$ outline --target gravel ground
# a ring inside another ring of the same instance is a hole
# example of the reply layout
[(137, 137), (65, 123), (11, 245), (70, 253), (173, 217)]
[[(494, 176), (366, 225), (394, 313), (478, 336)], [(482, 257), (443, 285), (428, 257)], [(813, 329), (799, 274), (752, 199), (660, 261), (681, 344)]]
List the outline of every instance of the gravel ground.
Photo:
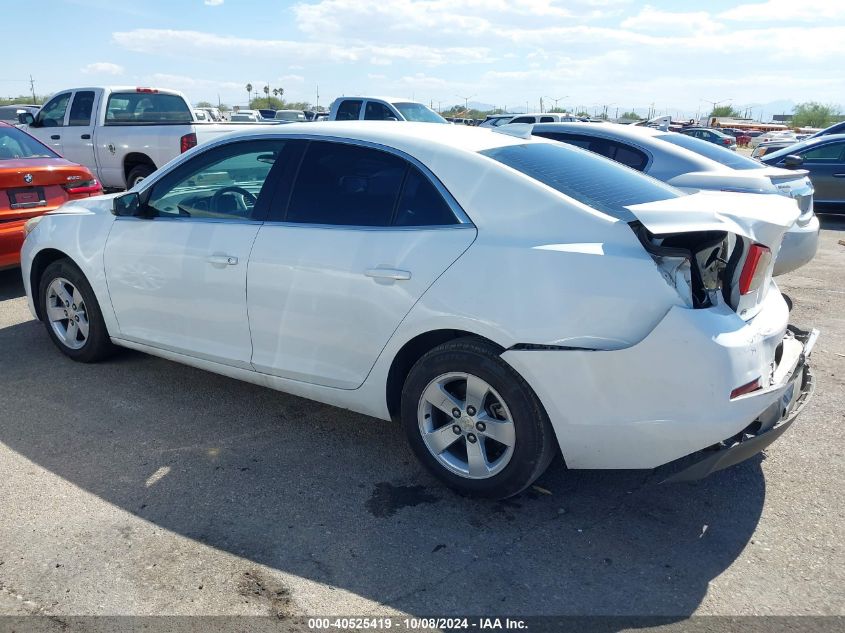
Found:
[(660, 486), (651, 472), (566, 472), (558, 461), (530, 492), (504, 503), (463, 499), (442, 488), (417, 465), (396, 426), (130, 351), (100, 365), (77, 365), (59, 354), (27, 310), (16, 270), (0, 275), (0, 615), (53, 615), (57, 629), (72, 629), (62, 617), (106, 614), (480, 614), (629, 614), (685, 617), (694, 614), (842, 615), (845, 611), (845, 473), (843, 420), (845, 413), (845, 245), (845, 222), (827, 219), (817, 260), (779, 281), (795, 303), (793, 322), (823, 331), (813, 358), (818, 388), (799, 422), (763, 455), (697, 483)]

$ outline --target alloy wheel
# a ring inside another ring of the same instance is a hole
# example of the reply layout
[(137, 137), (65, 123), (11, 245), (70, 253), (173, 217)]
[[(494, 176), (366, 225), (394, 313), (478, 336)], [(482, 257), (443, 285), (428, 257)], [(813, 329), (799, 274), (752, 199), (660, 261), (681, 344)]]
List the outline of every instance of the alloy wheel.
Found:
[(439, 376), (430, 382), (421, 395), (418, 407), (418, 420), (420, 433), (427, 448), (441, 465), (457, 475), (471, 479), (485, 479), (500, 473), (512, 459), (516, 439), (513, 419), (504, 400), (486, 381), (472, 374), (461, 372), (451, 372)]
[(83, 297), (79, 291), (73, 284), (63, 277), (57, 277), (48, 286), (46, 296), (46, 316), (56, 336), (62, 344), (71, 349), (81, 349), (86, 343), (89, 333), (89, 324), (86, 306)]

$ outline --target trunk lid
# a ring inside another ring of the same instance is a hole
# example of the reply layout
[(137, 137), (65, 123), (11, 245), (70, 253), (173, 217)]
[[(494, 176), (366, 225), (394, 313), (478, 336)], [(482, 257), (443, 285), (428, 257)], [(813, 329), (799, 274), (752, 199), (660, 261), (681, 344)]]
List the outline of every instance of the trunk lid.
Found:
[[(634, 228), (647, 251), (652, 255), (667, 283), (675, 287), (690, 307), (707, 307), (724, 301), (745, 320), (756, 315), (770, 285), (773, 263), (785, 233), (797, 219), (799, 210), (795, 203), (785, 196), (704, 191), (686, 196), (635, 205), (626, 208), (638, 219)], [(751, 291), (741, 295), (740, 280), (747, 257), (755, 243), (771, 250), (771, 258), (762, 274), (762, 282)]]

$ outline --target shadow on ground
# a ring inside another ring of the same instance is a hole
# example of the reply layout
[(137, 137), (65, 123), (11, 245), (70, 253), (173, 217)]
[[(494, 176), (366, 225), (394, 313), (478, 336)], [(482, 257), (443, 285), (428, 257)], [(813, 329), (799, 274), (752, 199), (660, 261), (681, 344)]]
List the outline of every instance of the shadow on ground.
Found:
[[(532, 491), (504, 503), (463, 499), (442, 488), (417, 466), (397, 426), (132, 352), (125, 352), (99, 365), (74, 364), (55, 350), (38, 322), (29, 321), (0, 330), (0, 441), (40, 466), (107, 501), (171, 531), (279, 570), (328, 584), (410, 613), (688, 615), (700, 604), (711, 580), (732, 564), (752, 536), (764, 504), (765, 486), (758, 458), (696, 484), (658, 486), (653, 475), (641, 472), (567, 472), (558, 460)], [(19, 288), (5, 276), (0, 282), (0, 296), (18, 296)]]
[(21, 272), (19, 268), (0, 271), (0, 301), (22, 297), (25, 293), (21, 276)]

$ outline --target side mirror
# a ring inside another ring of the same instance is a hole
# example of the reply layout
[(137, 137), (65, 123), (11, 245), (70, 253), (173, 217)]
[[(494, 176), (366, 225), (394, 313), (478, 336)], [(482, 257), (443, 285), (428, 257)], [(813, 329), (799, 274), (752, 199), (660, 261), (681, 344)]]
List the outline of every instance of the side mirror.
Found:
[(134, 217), (140, 215), (141, 206), (140, 195), (136, 192), (128, 192), (123, 195), (117, 197), (113, 199), (113, 205), (112, 212), (115, 216), (122, 217)]
[(801, 167), (803, 164), (803, 158), (799, 155), (794, 154), (790, 154), (785, 157), (783, 161), (784, 168), (789, 169), (795, 169)]
[(34, 116), (29, 112), (22, 112), (18, 114), (18, 119), (19, 123), (27, 125), (32, 125), (34, 122)]

